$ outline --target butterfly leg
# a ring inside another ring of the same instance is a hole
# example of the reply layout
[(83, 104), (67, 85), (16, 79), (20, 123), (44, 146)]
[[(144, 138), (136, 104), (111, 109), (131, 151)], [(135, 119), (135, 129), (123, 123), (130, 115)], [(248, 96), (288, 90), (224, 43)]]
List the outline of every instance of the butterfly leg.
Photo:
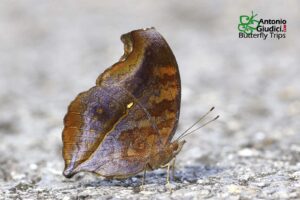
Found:
[[(173, 179), (171, 180), (176, 180), (174, 179), (175, 177), (175, 165), (176, 157), (175, 157), (166, 165), (167, 169), (167, 178), (166, 176), (167, 180), (165, 181), (167, 181), (166, 185), (170, 192), (174, 191), (173, 190), (170, 180)], [(170, 168), (172, 171), (172, 177), (171, 179), (171, 175)]]
[(147, 168), (151, 170), (153, 170), (150, 164), (147, 163), (144, 168), (143, 175), (142, 184), (141, 186), (142, 190), (145, 184), (146, 178), (146, 174)]
[(146, 166), (144, 169), (142, 183), (142, 189), (144, 187), (146, 176)]
[(167, 175), (166, 180), (167, 178), (166, 182), (167, 180), (167, 185), (170, 185), (170, 169), (171, 167), (170, 162), (167, 166)]
[[(175, 159), (172, 160), (172, 161), (168, 163), (167, 168), (167, 182), (166, 186), (171, 193), (173, 192), (174, 186), (172, 186), (170, 181), (171, 179), (174, 180), (174, 171)], [(172, 179), (171, 176), (171, 171), (169, 170), (172, 170)]]
[(175, 165), (176, 157), (174, 157), (172, 161), (172, 179), (174, 182), (175, 178)]
[[(167, 184), (170, 184), (170, 179), (174, 180), (175, 174), (174, 176), (175, 172), (175, 165), (176, 157), (172, 159), (173, 160), (169, 162), (165, 167), (167, 167)], [(170, 168), (172, 171), (172, 178), (169, 177), (171, 177), (170, 174)]]

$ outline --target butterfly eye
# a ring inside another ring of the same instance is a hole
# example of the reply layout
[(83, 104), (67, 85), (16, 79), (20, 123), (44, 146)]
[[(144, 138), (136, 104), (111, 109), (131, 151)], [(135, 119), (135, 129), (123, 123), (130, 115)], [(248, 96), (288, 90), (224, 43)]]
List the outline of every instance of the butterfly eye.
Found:
[(175, 152), (178, 148), (178, 143), (173, 143), (172, 147)]

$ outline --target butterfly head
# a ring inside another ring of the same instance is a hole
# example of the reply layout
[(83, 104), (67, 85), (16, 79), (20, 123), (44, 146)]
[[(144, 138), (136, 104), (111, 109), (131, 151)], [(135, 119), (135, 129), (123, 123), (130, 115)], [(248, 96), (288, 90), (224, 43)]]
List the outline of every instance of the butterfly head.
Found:
[(181, 150), (183, 146), (186, 142), (185, 140), (179, 141), (175, 140), (177, 141), (175, 141), (168, 146), (168, 147), (172, 153), (172, 158), (176, 156)]
[(178, 142), (177, 140), (173, 142), (168, 144), (151, 158), (149, 165), (151, 166), (151, 169), (155, 169), (163, 167), (167, 164), (174, 158), (176, 157), (176, 156), (181, 150), (186, 141), (185, 140), (179, 141)]
[(181, 150), (183, 146), (186, 142), (185, 140), (179, 141), (177, 140), (171, 143), (167, 146), (165, 148), (163, 151), (161, 159), (161, 166), (168, 164), (171, 160), (177, 156), (177, 155)]

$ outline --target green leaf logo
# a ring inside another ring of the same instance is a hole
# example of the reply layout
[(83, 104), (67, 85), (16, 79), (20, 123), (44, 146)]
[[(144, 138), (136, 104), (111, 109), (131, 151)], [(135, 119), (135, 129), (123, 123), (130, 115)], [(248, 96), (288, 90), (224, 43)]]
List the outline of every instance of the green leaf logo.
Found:
[(253, 33), (254, 30), (256, 30), (260, 23), (257, 19), (256, 21), (255, 18), (257, 15), (258, 14), (254, 15), (252, 10), (252, 14), (251, 16), (243, 15), (240, 16), (240, 22), (238, 26), (238, 29), (239, 31), (248, 35)]

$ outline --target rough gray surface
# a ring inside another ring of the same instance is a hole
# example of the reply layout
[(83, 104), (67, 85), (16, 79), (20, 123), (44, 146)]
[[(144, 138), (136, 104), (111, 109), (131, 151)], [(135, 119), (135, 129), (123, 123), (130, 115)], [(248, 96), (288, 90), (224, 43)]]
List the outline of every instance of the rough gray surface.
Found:
[[(0, 199), (170, 199), (200, 199), (204, 198), (221, 199), (287, 199), (300, 198), (300, 72), (299, 59), (300, 3), (296, 1), (260, 1), (255, 4), (251, 1), (209, 1), (205, 3), (198, 1), (130, 1), (46, 1), (30, 0), (24, 1), (2, 0), (0, 7), (0, 153)], [(119, 38), (121, 34), (136, 28), (154, 26), (166, 38), (173, 50), (180, 67), (183, 87), (182, 110), (178, 132), (182, 132), (213, 105), (217, 108), (215, 113), (221, 114), (221, 119), (187, 138), (187, 143), (177, 159), (176, 179), (172, 183), (173, 193), (169, 192), (165, 185), (165, 169), (148, 173), (145, 188), (139, 191), (141, 175), (122, 181), (108, 180), (88, 174), (80, 174), (69, 180), (62, 177), (63, 163), (61, 156), (61, 143), (62, 120), (69, 102), (79, 93), (94, 85), (96, 78), (104, 69), (117, 61), (122, 54), (123, 48)], [(287, 39), (274, 39), (265, 41), (258, 39), (238, 39), (237, 31), (238, 17), (242, 14), (249, 14), (253, 9), (260, 17), (271, 18), (287, 18)]]

